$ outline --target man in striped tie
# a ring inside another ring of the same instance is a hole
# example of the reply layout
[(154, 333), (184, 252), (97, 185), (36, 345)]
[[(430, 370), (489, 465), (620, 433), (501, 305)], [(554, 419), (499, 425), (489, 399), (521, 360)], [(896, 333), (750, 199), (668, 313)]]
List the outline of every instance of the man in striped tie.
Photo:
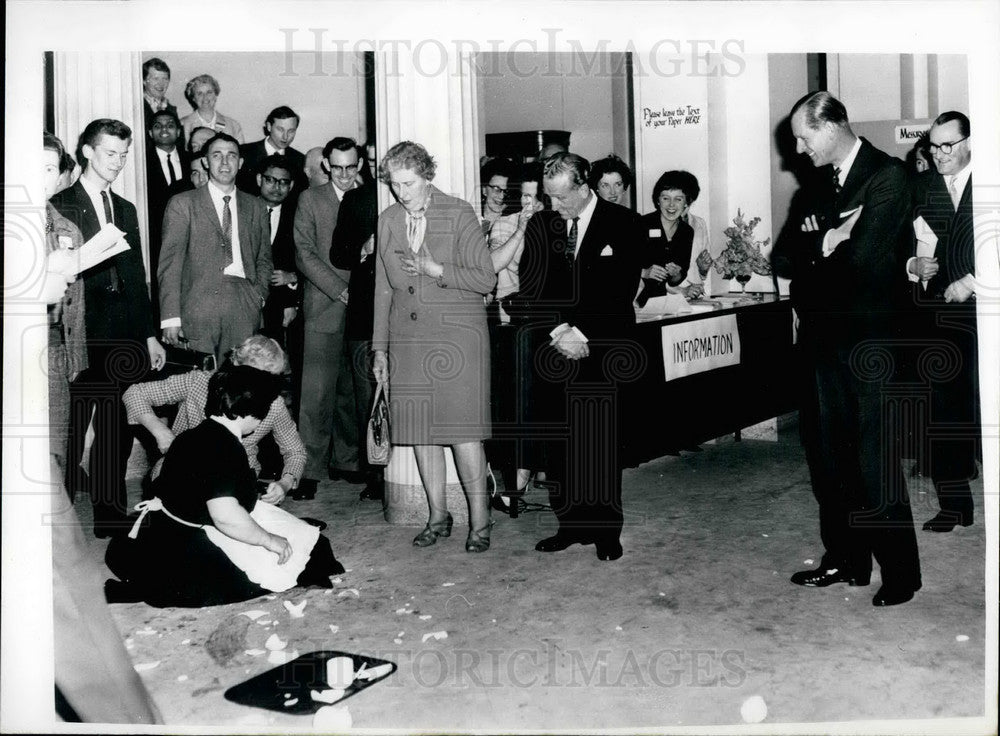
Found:
[(261, 311), (268, 294), (272, 270), (269, 217), (262, 201), (235, 188), (235, 180), (240, 165), (239, 144), (232, 136), (219, 132), (205, 146), (209, 180), (206, 186), (176, 195), (169, 201), (164, 218), (161, 252), (158, 268), (161, 323), (164, 341), (170, 345), (214, 354), (219, 361), (225, 354), (259, 329), (261, 322)]

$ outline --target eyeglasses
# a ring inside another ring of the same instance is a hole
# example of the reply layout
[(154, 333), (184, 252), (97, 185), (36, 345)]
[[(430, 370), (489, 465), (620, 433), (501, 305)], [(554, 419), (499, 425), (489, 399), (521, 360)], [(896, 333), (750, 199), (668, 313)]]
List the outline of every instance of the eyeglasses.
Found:
[(330, 168), (333, 173), (338, 175), (349, 174), (355, 174), (358, 172), (359, 166), (356, 164), (352, 165), (346, 166), (330, 165)]
[(934, 152), (939, 149), (943, 154), (947, 155), (951, 153), (954, 146), (963, 141), (967, 140), (969, 136), (953, 141), (940, 144), (929, 143), (929, 149), (932, 154)]
[(263, 173), (262, 180), (267, 184), (272, 186), (276, 185), (286, 187), (291, 185), (293, 179), (287, 178), (282, 178), (274, 177)]
[(501, 194), (506, 194), (508, 191), (508, 189), (500, 186), (490, 184), (486, 184), (485, 187), (491, 190), (496, 193)]

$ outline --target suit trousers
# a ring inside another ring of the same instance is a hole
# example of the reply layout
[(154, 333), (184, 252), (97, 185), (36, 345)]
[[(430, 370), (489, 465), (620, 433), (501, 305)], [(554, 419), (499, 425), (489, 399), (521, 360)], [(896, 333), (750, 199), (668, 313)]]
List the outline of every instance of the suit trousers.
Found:
[[(127, 513), (127, 490), (125, 477), (134, 437), (133, 429), (127, 421), (122, 395), (132, 384), (145, 377), (148, 367), (145, 346), (141, 347), (141, 358), (137, 343), (122, 344), (121, 350), (90, 350), (90, 367), (81, 372), (70, 385), (69, 439), (67, 458), (67, 489), (72, 500), (78, 492), (88, 492), (93, 503), (95, 529), (109, 529), (125, 524), (124, 518)], [(80, 467), (86, 445), (88, 428), (92, 425), (94, 435), (88, 458), (89, 472)], [(132, 358), (137, 358), (138, 365), (132, 365)]]
[(814, 448), (814, 489), (820, 504), (821, 526), (826, 547), (822, 566), (847, 569), (861, 576), (871, 571), (873, 557), (880, 565), (883, 584), (917, 588), (920, 584), (920, 566), (911, 510), (900, 462), (897, 439), (899, 417), (893, 411), (882, 381), (865, 375), (857, 360), (852, 362), (852, 349), (827, 348), (816, 352), (814, 367), (817, 419)]
[(259, 295), (253, 286), (244, 278), (225, 276), (212, 294), (189, 295), (188, 299), (197, 300), (197, 304), (186, 310), (182, 328), (189, 342), (188, 347), (199, 352), (213, 353), (220, 365), (226, 354), (256, 332), (261, 324), (261, 303)]
[(976, 317), (974, 303), (970, 309), (940, 310), (940, 321), (931, 334), (947, 342), (953, 349), (958, 361), (948, 363), (951, 369), (947, 374), (930, 381), (931, 400), (930, 425), (927, 429), (927, 448), (931, 475), (941, 510), (957, 513), (971, 521), (974, 511), (969, 479), (974, 475), (976, 450), (981, 433), (978, 415), (978, 353), (976, 341)]
[(329, 333), (311, 331), (307, 328), (304, 335), (302, 386), (299, 414), (299, 431), (307, 452), (307, 461), (303, 477), (318, 480), (326, 476), (330, 468), (342, 470), (357, 470), (358, 456), (357, 430), (354, 409), (354, 392), (343, 330)]
[(535, 371), (533, 389), (532, 433), (544, 440), (549, 501), (558, 520), (560, 533), (588, 542), (595, 541), (618, 541), (623, 524), (621, 447), (620, 386), (612, 377), (605, 375), (606, 349), (591, 344), (590, 356), (576, 361), (567, 360), (548, 345), (548, 329), (535, 332)]

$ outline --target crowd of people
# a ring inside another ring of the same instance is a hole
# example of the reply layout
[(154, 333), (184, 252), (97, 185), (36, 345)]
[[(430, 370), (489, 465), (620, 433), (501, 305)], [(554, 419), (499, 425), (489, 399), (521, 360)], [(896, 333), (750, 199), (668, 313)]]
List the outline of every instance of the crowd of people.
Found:
[[(433, 186), (436, 161), (420, 144), (406, 140), (390, 147), (376, 167), (375, 148), (343, 135), (303, 154), (292, 147), (300, 119), (289, 106), (277, 106), (264, 117), (262, 140), (245, 143), (240, 124), (215, 109), (221, 86), (211, 75), (196, 76), (185, 89), (194, 111), (182, 119), (166, 98), (171, 70), (161, 59), (144, 63), (147, 186), (152, 297), (146, 287), (135, 206), (111, 191), (135, 135), (121, 120), (95, 119), (80, 134), (77, 155), (83, 173), (70, 184), (73, 161), (56, 138), (45, 135), (51, 241), (50, 375), (53, 452), (70, 494), (90, 493), (97, 537), (111, 537), (109, 598), (163, 605), (201, 605), (247, 599), (263, 591), (319, 583), (341, 568), (316, 525), (272, 512), (286, 499), (314, 499), (320, 480), (341, 478), (364, 485), (362, 499), (383, 498), (382, 468), (367, 464), (363, 432), (377, 384), (387, 388), (393, 444), (411, 445), (428, 504), (428, 521), (412, 543), (424, 548), (451, 534), (454, 520), (447, 508), (444, 447), (450, 447), (469, 506), (468, 553), (490, 549), (493, 509), (514, 514), (533, 476), (546, 490), (559, 530), (535, 545), (543, 553), (591, 543), (603, 562), (622, 557), (622, 387), (626, 381), (637, 307), (667, 292), (700, 299), (712, 260), (705, 221), (690, 211), (701, 190), (690, 171), (666, 170), (652, 188), (652, 211), (640, 217), (628, 204), (634, 176), (623, 160), (613, 155), (593, 163), (567, 150), (544, 150), (526, 164), (495, 157), (483, 162), (481, 211)], [(927, 463), (942, 511), (923, 528), (943, 533), (974, 520), (968, 481), (975, 472), (975, 286), (969, 218), (969, 122), (962, 113), (944, 113), (930, 129), (926, 149), (936, 170), (908, 177), (904, 165), (853, 135), (842, 103), (820, 92), (798, 103), (789, 116), (798, 151), (832, 176), (790, 217), (802, 223), (772, 256), (777, 272), (790, 277), (803, 363), (802, 426), (826, 551), (818, 569), (795, 574), (792, 583), (815, 587), (868, 584), (874, 555), (884, 579), (874, 605), (905, 603), (921, 585), (912, 517), (894, 443), (886, 442), (878, 385), (852, 363), (867, 341), (934, 335), (958, 346), (957, 370), (932, 384), (932, 419), (966, 426), (970, 431), (933, 440)], [(157, 453), (138, 516), (128, 510), (125, 471), (137, 426), (145, 429)], [(129, 248), (72, 280), (69, 253), (110, 224), (120, 229)], [(378, 213), (376, 175), (390, 190), (396, 203)], [(197, 556), (175, 576), (153, 560), (175, 558)], [(502, 494), (491, 489), (494, 468), (504, 477)]]

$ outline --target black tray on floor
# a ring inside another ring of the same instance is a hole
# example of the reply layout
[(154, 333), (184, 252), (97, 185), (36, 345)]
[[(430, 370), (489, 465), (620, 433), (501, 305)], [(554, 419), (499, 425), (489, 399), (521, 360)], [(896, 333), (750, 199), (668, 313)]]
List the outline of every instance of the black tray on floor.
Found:
[[(239, 704), (299, 715), (313, 714), (328, 703), (312, 700), (310, 690), (322, 691), (328, 689), (326, 678), (326, 661), (336, 657), (349, 657), (353, 659), (355, 673), (365, 664), (367, 670), (387, 663), (392, 667), (388, 673), (372, 680), (356, 680), (346, 689), (343, 697), (334, 704), (338, 705), (359, 692), (383, 680), (397, 670), (397, 665), (389, 661), (341, 651), (322, 650), (305, 654), (285, 664), (276, 667), (230, 688), (224, 694), (225, 699)], [(298, 698), (294, 705), (286, 706), (286, 701)]]

